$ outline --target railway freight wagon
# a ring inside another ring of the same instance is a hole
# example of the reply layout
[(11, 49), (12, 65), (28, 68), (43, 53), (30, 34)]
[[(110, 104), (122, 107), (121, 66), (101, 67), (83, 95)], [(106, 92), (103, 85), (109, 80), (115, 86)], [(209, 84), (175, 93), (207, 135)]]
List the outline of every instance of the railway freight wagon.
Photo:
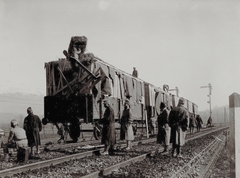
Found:
[(85, 53), (87, 42), (86, 37), (72, 37), (70, 43), (68, 51), (64, 51), (66, 58), (62, 58), (57, 61), (53, 61), (45, 63), (46, 77), (46, 95), (44, 98), (44, 113), (43, 124), (52, 123), (60, 130), (61, 129), (59, 125), (65, 125), (73, 141), (77, 141), (81, 131), (79, 126), (83, 123), (91, 123), (93, 126), (93, 132), (96, 139), (99, 139), (101, 132), (101, 125), (99, 124), (103, 116), (105, 108), (103, 106), (102, 100), (108, 98), (114, 110), (116, 123), (120, 120), (123, 109), (124, 100), (127, 98), (130, 100), (132, 113), (135, 125), (135, 129), (140, 127), (148, 129), (148, 120), (153, 117), (157, 117), (160, 112), (160, 102), (165, 102), (169, 107), (176, 105), (175, 96), (170, 94), (167, 92), (127, 73), (118, 69), (111, 65), (96, 57), (91, 53)]

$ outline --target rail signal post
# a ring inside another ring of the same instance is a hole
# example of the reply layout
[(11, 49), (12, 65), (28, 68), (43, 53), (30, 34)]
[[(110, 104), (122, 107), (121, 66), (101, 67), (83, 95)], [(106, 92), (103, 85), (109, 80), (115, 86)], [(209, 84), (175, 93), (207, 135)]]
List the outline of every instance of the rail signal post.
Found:
[(211, 108), (211, 95), (212, 91), (211, 93), (212, 87), (212, 85), (210, 83), (206, 86), (201, 86), (201, 88), (209, 88), (209, 95), (206, 95), (209, 97), (209, 101), (206, 101), (209, 103), (210, 109), (210, 118), (212, 113)]

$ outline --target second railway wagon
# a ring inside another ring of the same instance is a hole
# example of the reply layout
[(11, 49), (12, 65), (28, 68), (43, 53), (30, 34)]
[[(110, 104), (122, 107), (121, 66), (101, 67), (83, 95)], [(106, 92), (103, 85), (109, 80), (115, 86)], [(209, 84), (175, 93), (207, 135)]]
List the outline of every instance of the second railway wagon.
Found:
[[(64, 125), (68, 125), (68, 131), (70, 136), (75, 142), (77, 141), (81, 131), (80, 126), (83, 123), (93, 123), (93, 132), (96, 139), (99, 139), (101, 132), (101, 126), (99, 121), (102, 119), (104, 111), (102, 100), (108, 98), (114, 110), (116, 123), (120, 120), (123, 109), (124, 108), (123, 103), (126, 98), (130, 99), (131, 107), (135, 125), (135, 132), (137, 128), (147, 128), (148, 126), (147, 122), (150, 118), (155, 117), (155, 119), (160, 112), (160, 102), (164, 102), (168, 107), (175, 106), (177, 104), (179, 97), (171, 94), (164, 90), (131, 75), (111, 65), (96, 57), (91, 53), (85, 53), (87, 42), (87, 38), (83, 36), (75, 36), (71, 38), (68, 51), (64, 51), (66, 58), (62, 58), (57, 61), (53, 61), (45, 63), (46, 75), (46, 95), (44, 98), (44, 113), (43, 124), (52, 123), (60, 130), (60, 124)], [(185, 106), (191, 114), (197, 114), (197, 105), (187, 100), (187, 101)]]

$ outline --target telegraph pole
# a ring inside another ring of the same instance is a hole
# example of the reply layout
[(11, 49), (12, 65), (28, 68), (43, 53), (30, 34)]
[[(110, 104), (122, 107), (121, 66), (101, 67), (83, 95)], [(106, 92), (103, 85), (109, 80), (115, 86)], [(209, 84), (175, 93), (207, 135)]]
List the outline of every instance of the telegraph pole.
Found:
[(178, 87), (175, 87), (175, 89), (170, 89), (167, 91), (176, 91), (176, 96), (179, 96), (179, 91)]
[(206, 86), (201, 86), (201, 88), (209, 88), (209, 95), (206, 95), (209, 97), (209, 101), (206, 101), (209, 103), (210, 109), (210, 118), (212, 113), (211, 108), (211, 93), (212, 87), (210, 83)]

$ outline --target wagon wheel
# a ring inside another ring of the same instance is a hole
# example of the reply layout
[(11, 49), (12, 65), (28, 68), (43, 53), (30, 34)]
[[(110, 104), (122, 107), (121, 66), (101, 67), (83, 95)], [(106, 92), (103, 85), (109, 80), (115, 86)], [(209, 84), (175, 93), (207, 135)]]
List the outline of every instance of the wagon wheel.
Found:
[(77, 142), (78, 140), (79, 135), (80, 137), (80, 129), (79, 120), (77, 119), (73, 119), (69, 128), (69, 134), (73, 141), (73, 142)]
[(97, 140), (101, 139), (102, 129), (102, 128), (99, 124), (95, 124), (94, 128), (93, 129), (93, 134), (96, 140)]
[(43, 118), (42, 120), (42, 124), (45, 125), (47, 125), (48, 121), (46, 118)]

